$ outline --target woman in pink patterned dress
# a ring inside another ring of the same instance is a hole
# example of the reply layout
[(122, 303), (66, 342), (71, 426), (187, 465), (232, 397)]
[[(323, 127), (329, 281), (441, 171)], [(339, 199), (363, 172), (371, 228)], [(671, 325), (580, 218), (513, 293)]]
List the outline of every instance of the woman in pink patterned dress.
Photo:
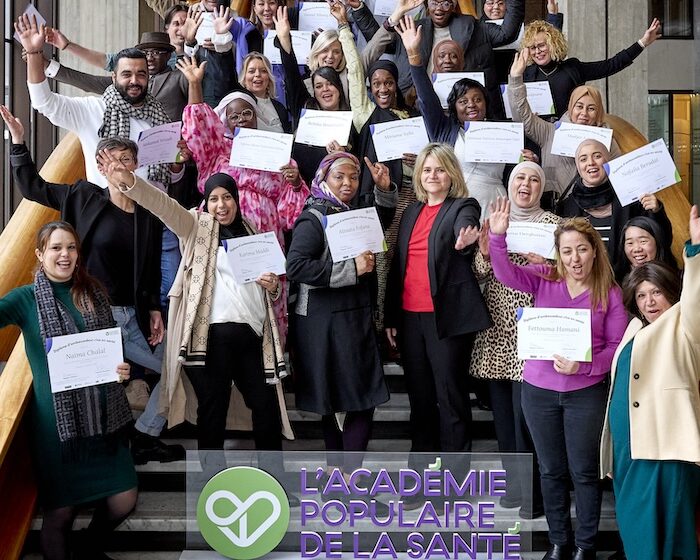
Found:
[[(206, 179), (215, 173), (222, 172), (228, 174), (236, 180), (240, 196), (240, 209), (244, 217), (260, 232), (274, 231), (284, 249), (284, 232), (291, 230), (309, 194), (309, 189), (300, 176), (296, 162), (292, 160), (277, 172), (264, 171), (231, 166), (229, 162), (232, 144), (232, 135), (235, 128), (257, 128), (256, 100), (250, 95), (239, 91), (228, 94), (214, 110), (204, 102), (201, 87), (205, 63), (200, 65), (185, 58), (177, 64), (189, 81), (188, 104), (183, 113), (182, 135), (192, 153), (198, 169), (198, 187), (201, 193)], [(283, 282), (284, 295), (275, 302), (275, 309), (279, 324), (281, 337), (285, 339), (287, 328), (286, 301), (286, 282)]]

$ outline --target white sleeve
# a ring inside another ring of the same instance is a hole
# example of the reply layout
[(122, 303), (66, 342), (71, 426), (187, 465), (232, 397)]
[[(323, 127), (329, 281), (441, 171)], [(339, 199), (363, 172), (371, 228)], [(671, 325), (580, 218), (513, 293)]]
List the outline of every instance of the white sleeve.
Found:
[(62, 127), (79, 135), (87, 133), (86, 128), (93, 128), (95, 121), (101, 119), (104, 112), (104, 105), (102, 99), (98, 97), (70, 97), (52, 92), (46, 80), (37, 84), (27, 83), (32, 107), (46, 117), (56, 126)]
[(185, 55), (189, 57), (194, 57), (199, 48), (199, 44), (195, 44), (194, 46), (190, 46), (186, 44), (183, 47)]
[(60, 63), (52, 58), (44, 72), (47, 78), (55, 78), (56, 75), (61, 67)]
[(231, 32), (227, 32), (223, 34), (214, 34), (212, 41), (213, 44), (217, 53), (224, 53), (230, 51), (233, 45), (233, 37)]

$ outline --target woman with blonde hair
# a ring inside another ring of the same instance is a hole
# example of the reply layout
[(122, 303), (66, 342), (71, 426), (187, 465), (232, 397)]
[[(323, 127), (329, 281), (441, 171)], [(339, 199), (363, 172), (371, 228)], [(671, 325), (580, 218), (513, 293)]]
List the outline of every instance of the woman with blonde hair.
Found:
[(248, 91), (254, 95), (257, 102), (257, 110), (258, 130), (291, 133), (291, 125), (287, 108), (276, 99), (276, 80), (273, 74), (272, 66), (268, 58), (258, 52), (251, 52), (244, 59), (239, 75), (239, 81)]
[(562, 32), (550, 23), (540, 20), (534, 21), (527, 25), (522, 43), (524, 47), (522, 51), (526, 54), (529, 67), (524, 71), (523, 82), (545, 81), (549, 82), (554, 102), (555, 115), (558, 119), (563, 115), (573, 90), (588, 81), (605, 78), (617, 73), (631, 65), (638, 56), (661, 35), (661, 24), (655, 17), (651, 24), (640, 39), (627, 48), (608, 59), (594, 62), (583, 62), (575, 58), (567, 58), (568, 44)]
[[(579, 362), (554, 353), (551, 360), (526, 360), (523, 371), (522, 409), (537, 452), (545, 513), (549, 527), (550, 548), (542, 560), (594, 560), (596, 555), (595, 548), (601, 504), (601, 495), (598, 478), (598, 446), (604, 418), (609, 373), (614, 352), (622, 337), (627, 321), (620, 290), (616, 285), (605, 247), (598, 232), (583, 218), (568, 219), (560, 223), (555, 233), (556, 265), (516, 265), (508, 259), (506, 234), (510, 221), (511, 203), (499, 198), (491, 213), (490, 224), (489, 252), (495, 277), (506, 286), (533, 295), (535, 308), (585, 309), (590, 311), (592, 352), (590, 362)], [(573, 480), (578, 524), (573, 541), (570, 511), (569, 479)]]
[[(389, 275), (384, 313), (384, 326), (390, 346), (400, 348), (411, 409), (410, 418), (412, 453), (467, 452), (471, 450), (471, 409), (466, 382), (472, 345), (477, 332), (491, 326), (491, 321), (477, 281), (472, 271), (476, 236), (479, 226), (480, 208), (478, 202), (469, 196), (459, 162), (448, 144), (430, 143), (418, 154), (413, 175), (413, 182), (417, 201), (406, 208), (400, 221), (396, 248)], [(412, 468), (425, 468), (420, 459), (412, 457), (410, 461)]]

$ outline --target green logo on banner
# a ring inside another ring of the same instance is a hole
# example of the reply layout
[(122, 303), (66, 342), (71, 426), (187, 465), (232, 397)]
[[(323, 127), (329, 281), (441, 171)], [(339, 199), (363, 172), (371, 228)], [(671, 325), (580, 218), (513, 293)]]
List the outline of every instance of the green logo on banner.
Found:
[(281, 541), (288, 527), (290, 516), (288, 498), (283, 488), (275, 478), (266, 472), (256, 468), (240, 466), (229, 468), (218, 473), (207, 482), (200, 495), (197, 506), (197, 521), (200, 532), (210, 546), (224, 556), (237, 560), (251, 560), (261, 557), (273, 550)]

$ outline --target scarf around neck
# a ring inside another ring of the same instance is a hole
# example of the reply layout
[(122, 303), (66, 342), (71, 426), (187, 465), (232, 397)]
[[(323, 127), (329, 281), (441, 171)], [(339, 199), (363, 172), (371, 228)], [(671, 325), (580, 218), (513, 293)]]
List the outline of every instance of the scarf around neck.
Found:
[(615, 198), (615, 194), (609, 179), (597, 187), (589, 187), (583, 184), (581, 177), (575, 177), (571, 195), (579, 206), (585, 210), (602, 207), (612, 203)]

